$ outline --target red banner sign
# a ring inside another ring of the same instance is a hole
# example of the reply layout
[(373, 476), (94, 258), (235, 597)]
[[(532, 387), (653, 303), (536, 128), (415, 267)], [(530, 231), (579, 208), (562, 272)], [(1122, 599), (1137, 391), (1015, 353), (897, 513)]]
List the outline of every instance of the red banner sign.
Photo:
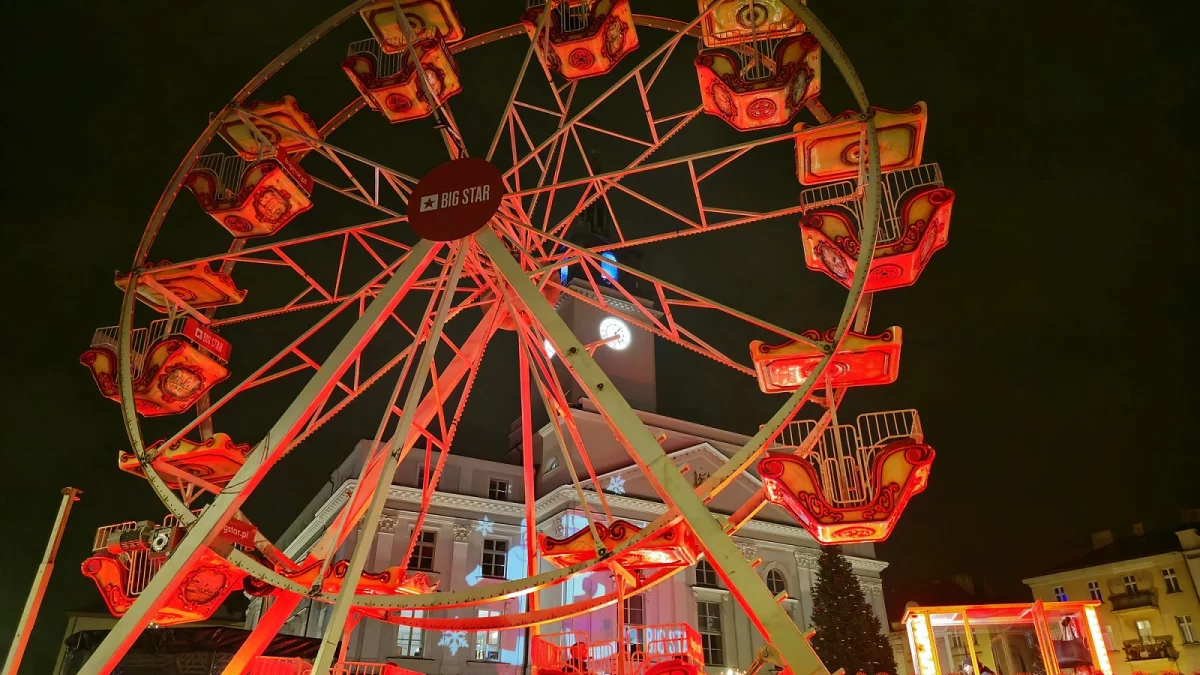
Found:
[(193, 318), (189, 317), (185, 321), (182, 334), (220, 359), (227, 362), (231, 353), (231, 346), (229, 342), (201, 324)]
[(252, 525), (236, 518), (231, 518), (224, 526), (222, 532), (222, 536), (231, 542), (251, 548), (255, 545), (256, 528)]
[(434, 241), (452, 241), (471, 235), (488, 223), (498, 210), (504, 190), (501, 172), (488, 161), (477, 158), (461, 158), (438, 165), (422, 178), (410, 196), (407, 217), (414, 231), (423, 238)]

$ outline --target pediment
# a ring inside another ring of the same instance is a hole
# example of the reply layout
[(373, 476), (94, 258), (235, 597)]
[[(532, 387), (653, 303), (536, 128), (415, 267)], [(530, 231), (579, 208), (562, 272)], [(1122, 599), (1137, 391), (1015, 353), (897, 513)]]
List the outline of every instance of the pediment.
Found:
[[(703, 442), (672, 452), (667, 455), (677, 467), (689, 467), (685, 476), (692, 485), (697, 485), (728, 461), (728, 457), (709, 443)], [(653, 501), (661, 501), (638, 466), (630, 464), (624, 467), (598, 476), (601, 487), (608, 494), (616, 494)], [(731, 485), (724, 489), (709, 506), (711, 510), (721, 513), (731, 513), (749, 500), (762, 485), (761, 481), (749, 471), (736, 476)], [(586, 487), (591, 485), (590, 479), (582, 482)]]

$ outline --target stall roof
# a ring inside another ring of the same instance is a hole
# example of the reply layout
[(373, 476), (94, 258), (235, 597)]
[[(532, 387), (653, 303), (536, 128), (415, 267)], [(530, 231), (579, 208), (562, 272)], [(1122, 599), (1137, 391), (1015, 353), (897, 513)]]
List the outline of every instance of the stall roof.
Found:
[[(928, 615), (932, 626), (960, 625), (964, 612), (971, 623), (981, 625), (1011, 623), (1026, 621), (1032, 621), (1032, 616), (1036, 603), (1007, 603), (1001, 604), (959, 605), (939, 606), (912, 606), (907, 608), (903, 619), (905, 623), (917, 613)], [(1082, 612), (1086, 606), (1098, 607), (1101, 602), (1089, 601), (1050, 602), (1042, 603), (1045, 611), (1051, 614), (1074, 612)]]

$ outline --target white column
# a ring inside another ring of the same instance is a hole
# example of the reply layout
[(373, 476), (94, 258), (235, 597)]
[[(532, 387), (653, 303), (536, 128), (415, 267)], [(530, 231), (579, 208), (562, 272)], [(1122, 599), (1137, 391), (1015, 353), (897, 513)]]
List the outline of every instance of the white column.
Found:
[(725, 593), (721, 599), (720, 605), (721, 609), (723, 640), (725, 651), (725, 657), (726, 667), (740, 667), (740, 641), (737, 628), (737, 614), (739, 613), (735, 607), (730, 593)]
[(819, 551), (799, 550), (794, 553), (797, 566), (797, 578), (799, 582), (798, 599), (800, 606), (797, 610), (798, 618), (802, 620), (797, 623), (801, 629), (806, 631), (810, 629), (812, 625), (813, 597), (816, 580), (816, 571), (820, 554)]
[[(372, 619), (364, 619), (362, 627), (363, 639), (361, 650), (363, 660), (374, 661), (381, 661), (394, 654), (395, 646), (396, 626)], [(395, 516), (385, 513), (380, 516), (377, 535), (366, 568), (368, 572), (380, 572), (391, 565), (394, 536), (397, 520)]]
[[(737, 669), (744, 669), (748, 667), (754, 658), (754, 650), (751, 635), (754, 631), (752, 627), (748, 616), (738, 604), (732, 602), (732, 594), (725, 596), (724, 602), (730, 606), (733, 621), (731, 634), (734, 638), (735, 646), (735, 656), (729, 663)], [(752, 562), (758, 555), (758, 547), (751, 542), (738, 543), (739, 549), (745, 559)]]
[(859, 583), (867, 600), (880, 622), (882, 632), (886, 634), (890, 628), (887, 620), (886, 611), (883, 600), (882, 583), (880, 580), (868, 577), (858, 576)]

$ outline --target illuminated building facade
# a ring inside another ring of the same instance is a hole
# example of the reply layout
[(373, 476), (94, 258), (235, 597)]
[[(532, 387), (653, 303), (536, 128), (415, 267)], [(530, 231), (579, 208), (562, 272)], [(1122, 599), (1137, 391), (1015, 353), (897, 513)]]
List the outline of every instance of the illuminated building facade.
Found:
[(1200, 592), (1197, 585), (1197, 567), (1200, 562), (1200, 529), (1194, 524), (1150, 533), (1135, 524), (1133, 536), (1114, 539), (1110, 530), (1093, 535), (1094, 550), (1045, 574), (1023, 580), (1037, 599), (1048, 601), (1096, 601), (1096, 617), (1114, 675), (1169, 673), (1192, 673), (1200, 671)]
[[(520, 464), (449, 455), (408, 570), (425, 572), (444, 590), (462, 590), (526, 576), (524, 475)], [(617, 335), (595, 355), (625, 395), (638, 405), (642, 419), (674, 461), (697, 485), (749, 437), (655, 414), (654, 345), (650, 335), (616, 318), (565, 297), (557, 306), (576, 334)], [(762, 642), (760, 635), (710, 567), (703, 560), (640, 595), (626, 600), (623, 612), (630, 641), (654, 640), (655, 625), (686, 623), (697, 629), (703, 644), (707, 671), (714, 674), (748, 668)], [(419, 630), (365, 619), (353, 630), (346, 661), (395, 664), (414, 671), (452, 675), (525, 672), (525, 629), (489, 632)], [(578, 452), (571, 453), (589, 508), (598, 524), (607, 520), (606, 513), (641, 527), (666, 509), (599, 415), (584, 402), (571, 407), (574, 422), (596, 472), (601, 492), (583, 471)], [(763, 560), (756, 569), (773, 592), (787, 591), (784, 607), (801, 628), (808, 628), (820, 545), (781, 508), (768, 505), (733, 537), (747, 558)], [(561, 539), (588, 525), (585, 512), (570, 477), (569, 463), (548, 422), (533, 439), (537, 455), (536, 504), (537, 532)], [(426, 455), (415, 450), (406, 457), (396, 473), (366, 570), (381, 570), (400, 562), (420, 506)], [(297, 557), (325, 531), (353, 489), (371, 441), (362, 441), (279, 541), (289, 556)], [(882, 625), (886, 624), (880, 573), (887, 564), (875, 559), (873, 544), (853, 544), (842, 547)], [(613, 578), (608, 572), (580, 575), (538, 593), (541, 607), (553, 607), (613, 592)], [(541, 633), (584, 632), (592, 642), (617, 638), (619, 609), (614, 605), (541, 627)], [(731, 514), (763, 486), (756, 476), (745, 472), (710, 505), (715, 513)], [(303, 601), (282, 632), (320, 637), (330, 607)], [(523, 600), (517, 597), (491, 605), (440, 611), (429, 616), (478, 616), (485, 612), (516, 612)], [(352, 533), (334, 559), (348, 558), (357, 538)], [(252, 627), (262, 611), (261, 600), (252, 602), (247, 619)], [(608, 298), (616, 309), (623, 301)]]

